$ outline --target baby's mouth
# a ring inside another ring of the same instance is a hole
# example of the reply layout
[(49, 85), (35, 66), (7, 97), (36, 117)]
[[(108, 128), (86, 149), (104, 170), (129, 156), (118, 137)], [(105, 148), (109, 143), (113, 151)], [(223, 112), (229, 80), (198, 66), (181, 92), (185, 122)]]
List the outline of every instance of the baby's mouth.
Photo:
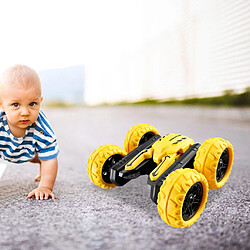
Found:
[(28, 120), (20, 120), (20, 123), (22, 124), (26, 124), (30, 121)]

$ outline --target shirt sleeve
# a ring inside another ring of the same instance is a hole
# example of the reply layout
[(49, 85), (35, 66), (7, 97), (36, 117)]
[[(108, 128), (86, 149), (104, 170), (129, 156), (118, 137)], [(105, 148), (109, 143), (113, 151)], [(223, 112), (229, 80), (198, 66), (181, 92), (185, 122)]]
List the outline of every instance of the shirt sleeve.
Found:
[(59, 153), (59, 149), (58, 147), (57, 140), (53, 140), (55, 141), (51, 143), (42, 148), (38, 151), (38, 158), (41, 160), (48, 160), (53, 159), (57, 157)]
[(59, 149), (56, 136), (44, 113), (40, 111), (38, 119), (36, 122), (34, 129), (34, 137), (36, 145), (36, 150), (38, 154), (38, 158), (41, 160), (48, 160), (53, 159), (57, 157), (59, 153)]

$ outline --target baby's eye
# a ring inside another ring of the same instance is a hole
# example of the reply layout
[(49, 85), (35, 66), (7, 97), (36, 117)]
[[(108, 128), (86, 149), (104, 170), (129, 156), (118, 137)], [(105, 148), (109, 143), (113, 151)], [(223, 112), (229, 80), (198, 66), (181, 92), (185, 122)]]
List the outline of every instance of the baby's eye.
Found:
[(19, 103), (13, 103), (12, 106), (16, 108), (19, 107)]
[(32, 107), (36, 106), (37, 103), (35, 102), (31, 102), (29, 105)]

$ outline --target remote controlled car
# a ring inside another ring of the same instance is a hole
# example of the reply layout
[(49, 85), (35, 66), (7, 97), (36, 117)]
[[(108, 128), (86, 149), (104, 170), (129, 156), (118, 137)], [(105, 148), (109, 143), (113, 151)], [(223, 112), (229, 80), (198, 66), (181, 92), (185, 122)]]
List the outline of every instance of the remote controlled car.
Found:
[(226, 182), (232, 169), (233, 159), (233, 148), (230, 142), (220, 138), (214, 138), (208, 139), (201, 144), (195, 142), (189, 137), (178, 134), (171, 133), (164, 136), (160, 136), (156, 128), (148, 124), (139, 124), (132, 127), (127, 134), (124, 142), (125, 150), (118, 146), (114, 145), (106, 145), (98, 147), (90, 156), (87, 169), (90, 178), (95, 185), (106, 189), (124, 185), (129, 181), (142, 175), (148, 175), (148, 183), (151, 187), (150, 196), (153, 202), (157, 204), (159, 214), (165, 222), (174, 227), (189, 227), (197, 220), (204, 209), (208, 194), (208, 188), (213, 189), (217, 189), (223, 186)]

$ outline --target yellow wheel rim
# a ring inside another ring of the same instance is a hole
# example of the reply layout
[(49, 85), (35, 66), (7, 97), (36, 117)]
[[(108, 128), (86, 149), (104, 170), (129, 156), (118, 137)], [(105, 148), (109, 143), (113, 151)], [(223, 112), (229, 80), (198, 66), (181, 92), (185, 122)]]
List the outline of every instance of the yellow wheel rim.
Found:
[[(126, 152), (120, 147), (115, 145), (111, 145), (107, 144), (99, 147), (91, 154), (88, 160), (87, 169), (87, 170), (89, 177), (94, 184), (99, 187), (106, 189), (113, 188), (117, 186), (109, 181), (106, 181), (110, 178), (108, 177), (105, 178), (104, 172), (105, 164), (108, 161), (113, 157), (113, 159), (111, 160), (120, 159), (126, 155)], [(112, 163), (115, 164), (115, 162)]]
[(145, 141), (152, 137), (154, 135), (160, 134), (159, 133), (156, 128), (148, 124), (137, 124), (130, 129), (127, 134), (124, 141), (124, 147), (126, 152), (128, 153), (130, 152), (137, 147), (145, 140)]
[(181, 228), (188, 227), (192, 225), (200, 216), (205, 206), (207, 200), (208, 192), (208, 184), (206, 178), (195, 170), (186, 168), (187, 169), (178, 169), (173, 172), (166, 178), (161, 187), (158, 195), (158, 199), (157, 203), (158, 211), (162, 219), (171, 226)]
[(200, 147), (197, 152), (194, 163), (194, 169), (203, 174), (204, 174), (209, 184), (209, 189), (217, 189), (223, 186), (226, 182), (230, 174), (232, 167), (234, 155), (233, 148), (230, 142), (225, 140), (221, 138), (211, 138), (202, 143)]

